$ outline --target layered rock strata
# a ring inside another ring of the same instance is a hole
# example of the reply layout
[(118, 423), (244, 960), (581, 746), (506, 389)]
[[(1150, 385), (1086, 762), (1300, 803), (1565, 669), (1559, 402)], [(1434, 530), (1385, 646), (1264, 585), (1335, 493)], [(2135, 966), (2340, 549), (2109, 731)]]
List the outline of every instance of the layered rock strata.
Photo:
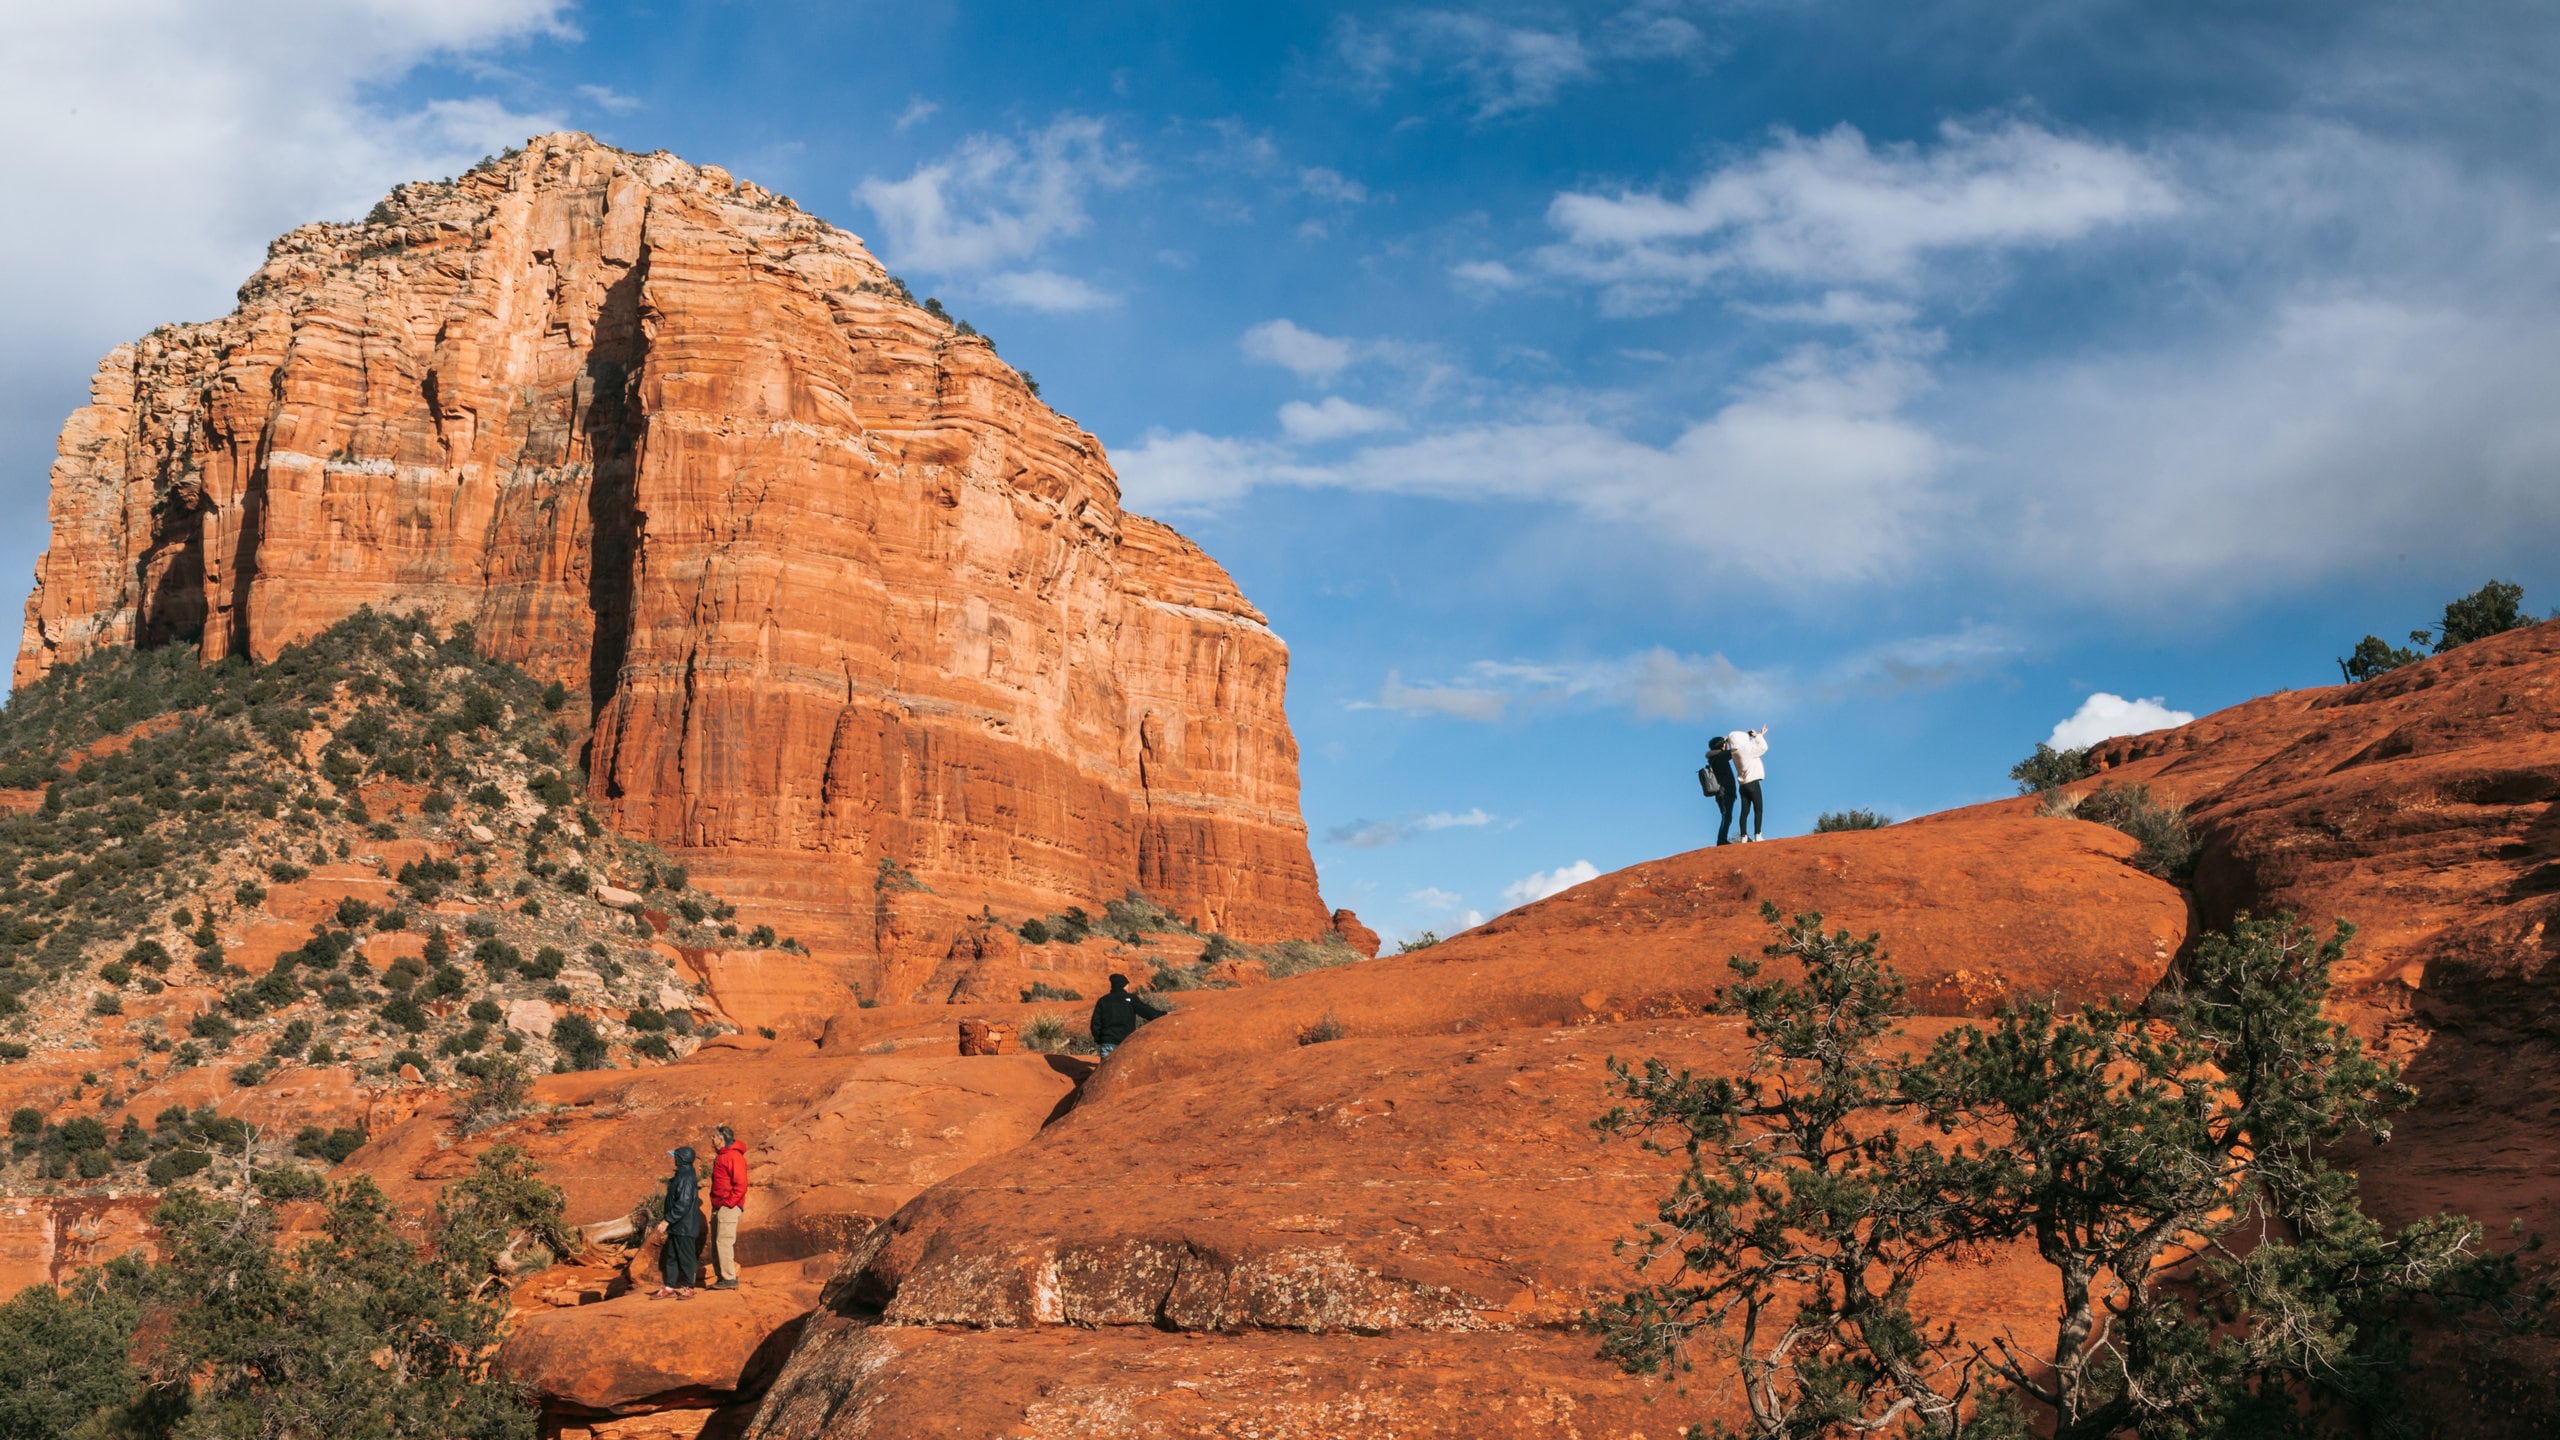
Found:
[(847, 942), (870, 941), (874, 868), (893, 858), (959, 912), (1037, 913), (1141, 889), (1184, 916), (1247, 941), (1319, 934), (1327, 925), (1297, 808), (1296, 749), (1282, 712), (1287, 650), (1217, 564), (1169, 528), (1121, 510), (1115, 478), (1096, 438), (1049, 409), (982, 337), (918, 306), (854, 237), (725, 172), (559, 134), (449, 183), (401, 186), (362, 223), (308, 225), (279, 239), (226, 318), (161, 329), (110, 354), (62, 435), (52, 478), (52, 541), (27, 604), (17, 683), (103, 647), (192, 641), (207, 659), (268, 656), (361, 606), (422, 610), (473, 626), (482, 649), (564, 683), (592, 720), (590, 801), (625, 833), (746, 860), (744, 878), (815, 892)]

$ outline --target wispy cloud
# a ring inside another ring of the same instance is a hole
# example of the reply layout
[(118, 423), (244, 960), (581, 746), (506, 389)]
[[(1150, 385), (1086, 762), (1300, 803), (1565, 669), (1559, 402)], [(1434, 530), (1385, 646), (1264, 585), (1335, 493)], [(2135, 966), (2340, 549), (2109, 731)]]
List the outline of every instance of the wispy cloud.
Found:
[(1486, 723), (1502, 721), (1516, 712), (1579, 706), (1626, 711), (1639, 721), (1691, 721), (1719, 716), (1742, 718), (1799, 708), (1908, 695), (1996, 673), (2024, 652), (2006, 630), (1970, 624), (1950, 633), (1889, 638), (1806, 674), (1788, 670), (1743, 670), (1721, 654), (1684, 653), (1660, 644), (1622, 657), (1563, 661), (1478, 660), (1461, 667), (1448, 679), (1407, 683), (1401, 671), (1391, 671), (1375, 699), (1351, 702), (1354, 709), (1376, 709)]
[(1479, 807), (1460, 812), (1435, 812), (1382, 821), (1359, 820), (1333, 827), (1326, 832), (1325, 839), (1330, 843), (1356, 849), (1380, 848), (1424, 835), (1454, 828), (1483, 828), (1492, 824), (1495, 818)]
[(996, 302), (1051, 313), (1072, 313), (1107, 308), (1120, 303), (1120, 297), (1076, 278), (1045, 269), (1000, 272), (979, 283), (978, 290)]
[(1762, 150), (1710, 171), (1677, 197), (1649, 191), (1566, 192), (1553, 199), (1547, 218), (1563, 237), (1537, 254), (1556, 274), (1599, 286), (1609, 310), (1630, 315), (1666, 309), (1727, 275), (1802, 284), (1912, 287), (1936, 256), (2057, 246), (2108, 227), (2170, 215), (2180, 200), (2162, 164), (2131, 149), (2014, 120), (1983, 127), (1946, 121), (1932, 145), (1876, 145), (1846, 124), (1811, 138), (1785, 131)]
[(1624, 8), (1587, 33), (1579, 25), (1513, 23), (1480, 14), (1447, 9), (1413, 9), (1394, 12), (1370, 23), (1345, 16), (1334, 32), (1335, 59), (1356, 85), (1378, 93), (1400, 76), (1415, 74), (1448, 75), (1464, 87), (1479, 122), (1551, 105), (1567, 87), (1596, 79), (1607, 63), (1691, 58), (1706, 50), (1704, 33), (1681, 15), (1677, 4), (1645, 3)]
[(939, 104), (919, 97), (912, 100), (893, 123), (893, 129), (900, 134), (928, 120), (941, 109)]
[[(1943, 445), (1902, 411), (1927, 386), (1930, 337), (1895, 334), (1838, 346), (1807, 345), (1747, 379), (1723, 407), (1660, 445), (1626, 435), (1596, 414), (1527, 418), (1445, 427), (1329, 460), (1312, 460), (1283, 445), (1156, 431), (1120, 457), (1125, 493), (1136, 509), (1212, 509), (1262, 485), (1322, 487), (1430, 496), (1459, 502), (1550, 502), (1675, 543), (1711, 549), (1738, 573), (1797, 582), (1875, 577), (1896, 571), (1925, 541), (1939, 503), (1930, 485), (1948, 458)], [(1311, 378), (1329, 378), (1353, 362), (1352, 344), (1277, 320), (1248, 332), (1247, 352)]]
[(1367, 199), (1367, 189), (1361, 184), (1328, 167), (1303, 167), (1298, 173), (1300, 187), (1309, 195), (1321, 200), (1342, 204), (1361, 204)]
[(1472, 662), (1451, 682), (1406, 683), (1400, 672), (1391, 671), (1374, 701), (1354, 702), (1355, 708), (1380, 709), (1485, 723), (1502, 721), (1516, 709), (1581, 704), (1629, 710), (1640, 720), (1689, 720), (1720, 710), (1768, 705), (1780, 692), (1769, 678), (1742, 671), (1721, 655), (1685, 654), (1659, 645), (1620, 659), (1555, 663), (1487, 660)]
[(619, 114), (631, 112), (639, 108), (642, 103), (637, 98), (619, 93), (606, 86), (592, 84), (578, 85), (574, 93), (591, 104), (609, 113)]
[(1293, 441), (1316, 443), (1399, 428), (1403, 422), (1392, 412), (1360, 405), (1337, 396), (1329, 396), (1314, 405), (1301, 401), (1286, 402), (1277, 414), (1286, 435)]
[(1102, 291), (1046, 268), (1007, 269), (1090, 227), (1090, 195), (1134, 184), (1144, 172), (1132, 149), (1114, 140), (1100, 119), (1069, 114), (1036, 131), (1020, 136), (973, 134), (943, 159), (920, 165), (903, 180), (867, 178), (853, 192), (881, 223), (883, 257), (892, 264), (942, 276), (977, 277), (989, 298), (1043, 309), (1089, 309), (1108, 302)]

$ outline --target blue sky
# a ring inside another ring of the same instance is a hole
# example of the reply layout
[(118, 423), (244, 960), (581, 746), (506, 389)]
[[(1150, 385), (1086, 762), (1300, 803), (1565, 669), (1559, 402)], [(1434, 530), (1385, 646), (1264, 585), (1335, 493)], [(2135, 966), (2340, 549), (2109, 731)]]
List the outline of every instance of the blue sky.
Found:
[[(193, 5), (99, 2), (0, 15), (0, 130), (16, 163), (17, 221), (0, 234), (0, 572), (22, 585), (40, 548), (51, 439), (102, 352), (162, 321), (218, 315), (270, 236), (552, 127), (725, 166), (866, 237), (892, 268), (978, 325), (1112, 451), (1133, 508), (1172, 521), (1223, 560), (1289, 643), (1306, 812), (1328, 895), (1395, 935), (1493, 914), (1568, 877), (1690, 847), (1712, 833), (1690, 775), (1709, 732), (1769, 723), (1773, 831), (1852, 805), (1908, 815), (2004, 793), (2006, 766), (2102, 694), (2197, 714), (2278, 688), (2326, 683), (2358, 635), (2397, 636), (2494, 574), (2550, 608), (2560, 524), (2560, 13), (2545, 5), (1673, 3), (1370, 6), (575, 4), (554, 0)], [(2099, 704), (2135, 727), (2159, 711)]]

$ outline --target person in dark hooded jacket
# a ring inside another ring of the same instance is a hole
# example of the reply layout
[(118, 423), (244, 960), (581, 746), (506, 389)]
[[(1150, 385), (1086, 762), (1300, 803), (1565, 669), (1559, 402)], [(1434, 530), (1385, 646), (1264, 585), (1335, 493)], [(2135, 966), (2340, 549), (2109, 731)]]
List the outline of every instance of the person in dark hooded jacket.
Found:
[(1130, 992), (1128, 976), (1115, 973), (1110, 976), (1110, 992), (1095, 1003), (1089, 1024), (1090, 1035), (1105, 1058), (1145, 1021), (1163, 1017), (1167, 1012)]
[(671, 1152), (674, 1164), (665, 1192), (665, 1232), (661, 1253), (662, 1287), (649, 1298), (692, 1298), (699, 1273), (699, 1245), (704, 1231), (694, 1153), (690, 1147), (680, 1147)]

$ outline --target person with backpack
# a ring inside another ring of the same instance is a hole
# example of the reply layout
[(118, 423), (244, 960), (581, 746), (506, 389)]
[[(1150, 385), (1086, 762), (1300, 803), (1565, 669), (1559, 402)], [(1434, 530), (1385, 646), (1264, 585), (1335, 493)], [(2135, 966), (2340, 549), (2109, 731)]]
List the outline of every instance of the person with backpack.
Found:
[(1128, 991), (1129, 979), (1125, 974), (1114, 973), (1109, 978), (1110, 992), (1095, 1002), (1088, 1028), (1101, 1056), (1106, 1058), (1144, 1022), (1163, 1017), (1167, 1012)]
[(1706, 761), (1699, 774), (1703, 792), (1717, 804), (1720, 817), (1716, 844), (1720, 847), (1729, 843), (1729, 832), (1734, 815), (1737, 784), (1729, 740), (1722, 735), (1711, 738), (1707, 748)]
[(1740, 803), (1742, 840), (1748, 843), (1761, 841), (1764, 812), (1762, 785), (1765, 772), (1761, 757), (1767, 752), (1766, 725), (1754, 730), (1732, 732), (1725, 738), (1737, 782), (1735, 789)]
[(670, 1153), (675, 1167), (666, 1184), (664, 1200), (664, 1234), (660, 1256), (662, 1286), (648, 1298), (692, 1299), (699, 1274), (699, 1244), (704, 1230), (694, 1149), (680, 1146)]
[(710, 1192), (715, 1261), (719, 1279), (710, 1288), (717, 1290), (738, 1290), (739, 1274), (735, 1258), (736, 1239), (742, 1219), (748, 1184), (744, 1148), (726, 1123), (714, 1127), (718, 1146), (713, 1164)]

